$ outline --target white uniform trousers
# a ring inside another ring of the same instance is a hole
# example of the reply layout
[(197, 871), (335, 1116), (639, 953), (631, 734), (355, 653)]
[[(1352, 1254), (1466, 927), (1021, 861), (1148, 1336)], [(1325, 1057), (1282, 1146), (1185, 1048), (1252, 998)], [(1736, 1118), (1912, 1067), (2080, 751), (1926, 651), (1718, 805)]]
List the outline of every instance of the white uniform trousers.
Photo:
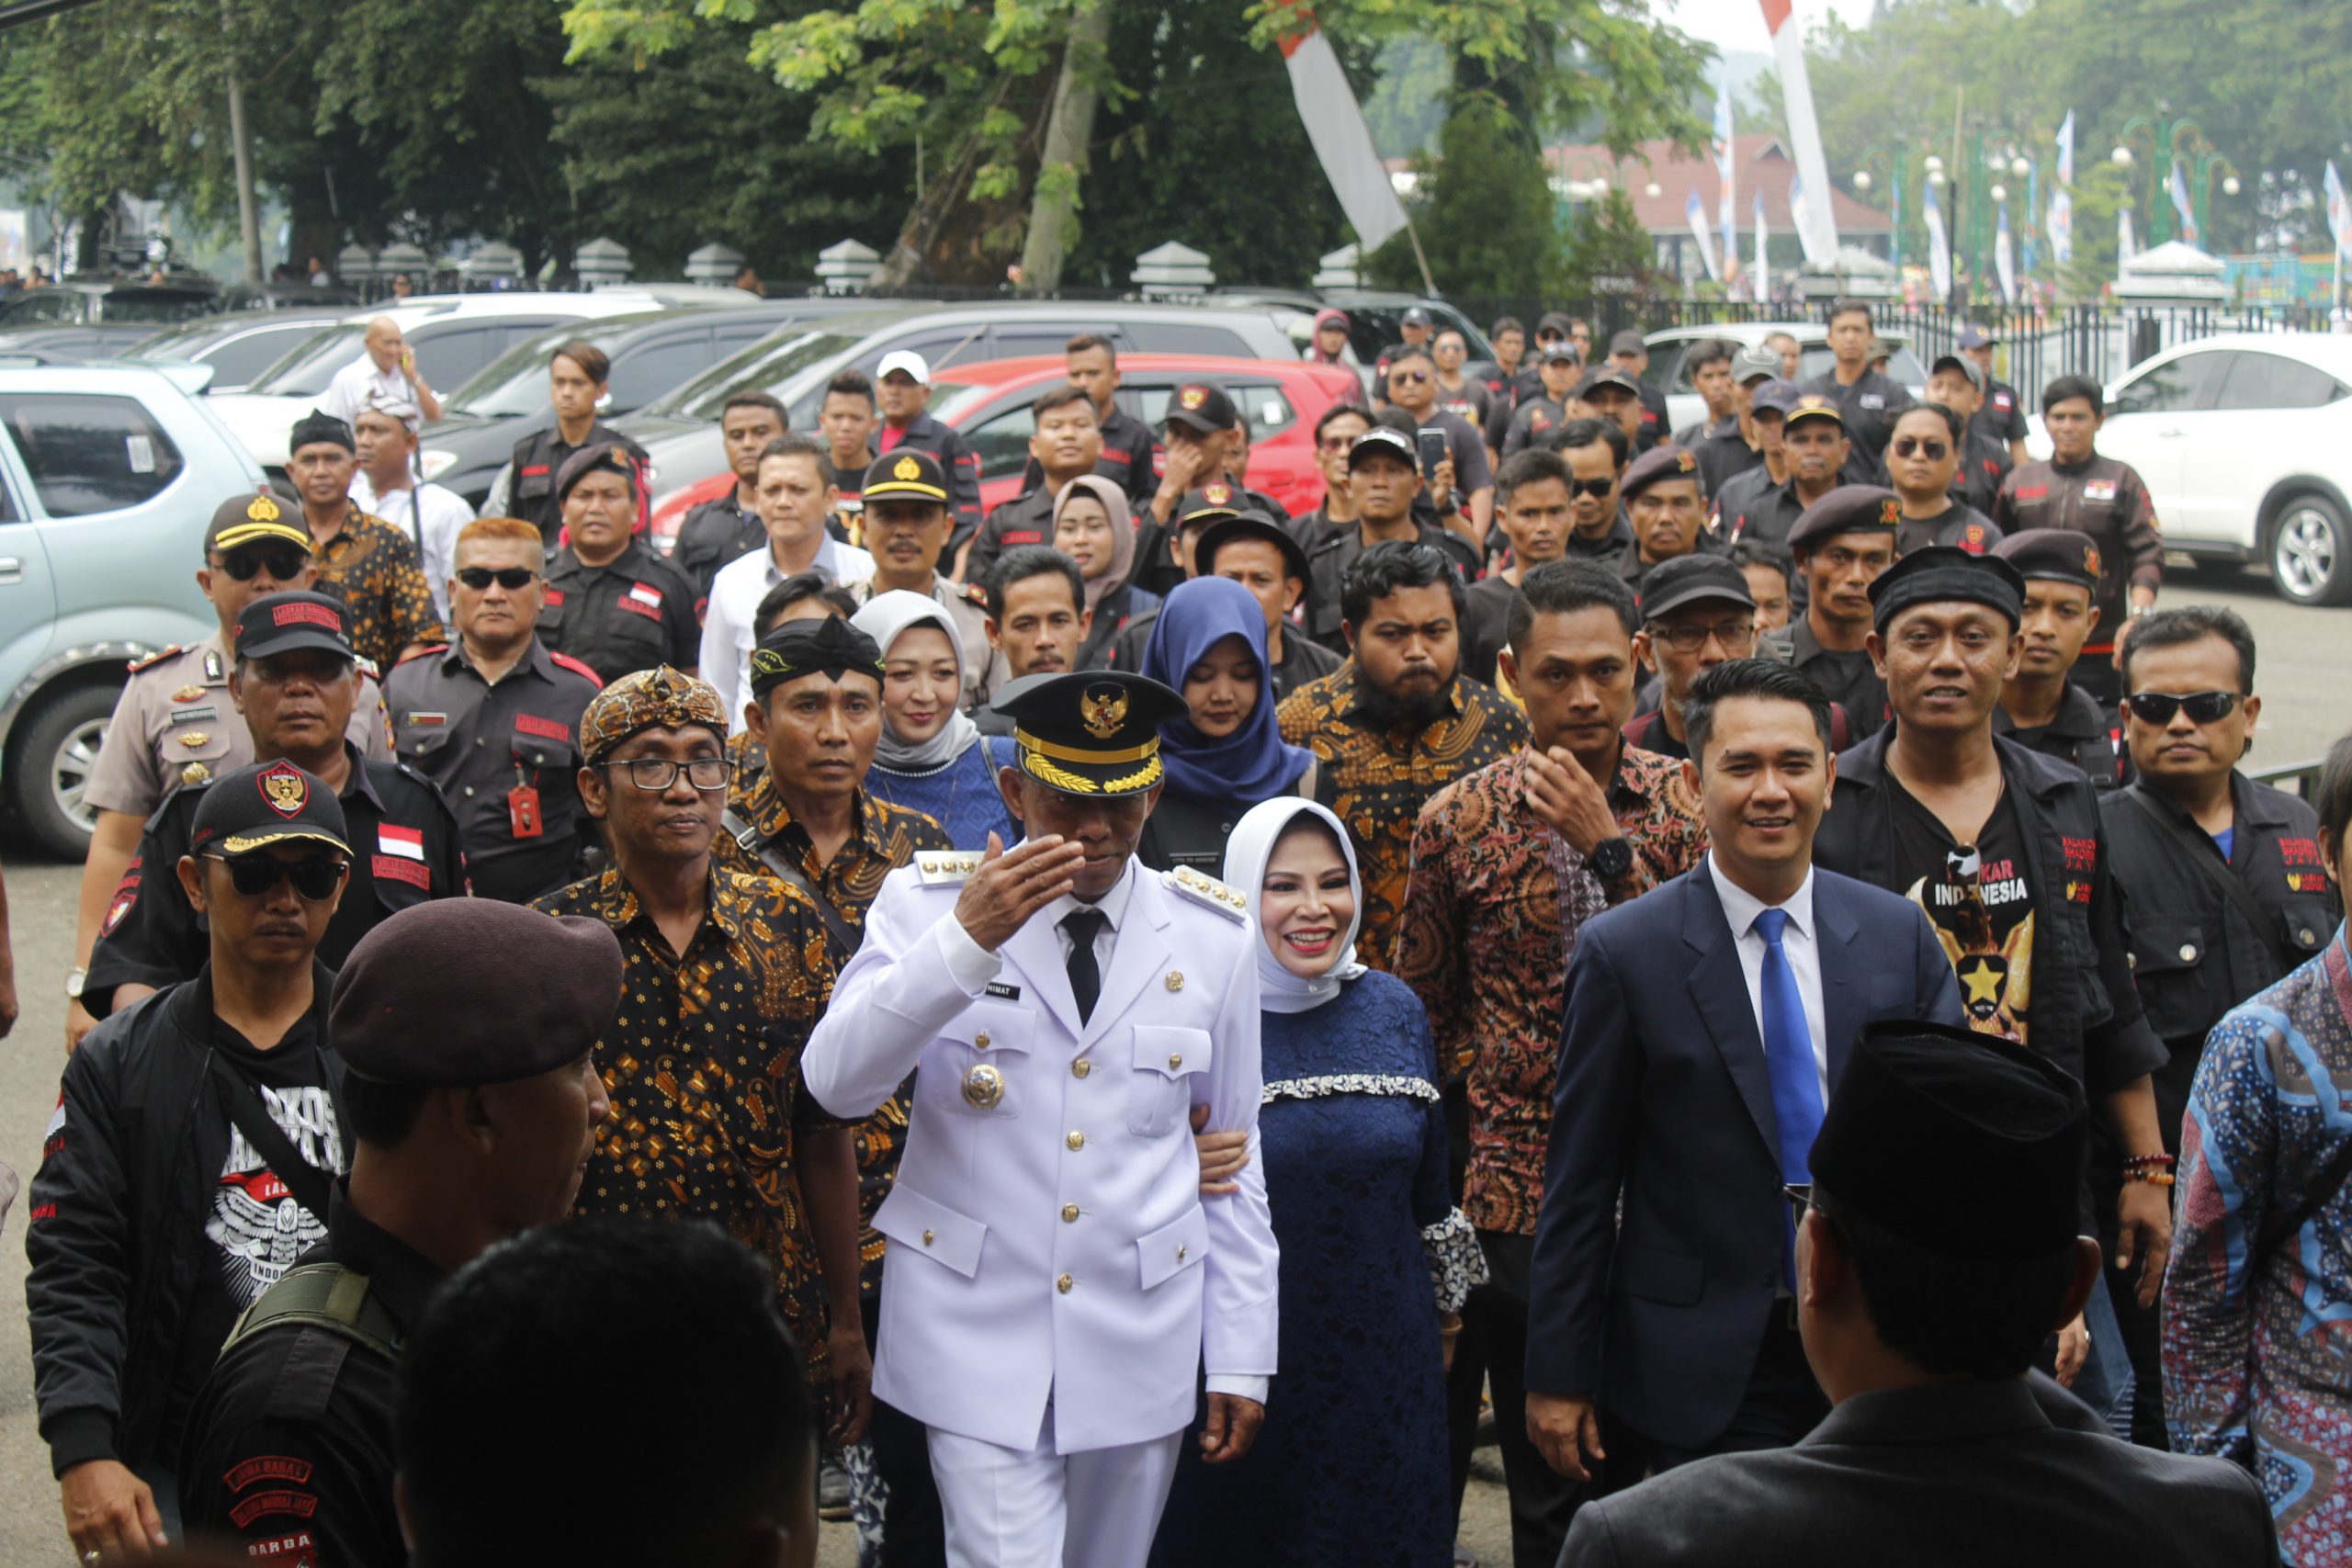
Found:
[(1169, 1494), (1184, 1430), (1141, 1442), (1062, 1455), (1055, 1450), (1053, 1404), (1048, 1400), (1038, 1440), (1024, 1451), (929, 1427), (929, 1457), (941, 1497), (949, 1568), (1144, 1568)]

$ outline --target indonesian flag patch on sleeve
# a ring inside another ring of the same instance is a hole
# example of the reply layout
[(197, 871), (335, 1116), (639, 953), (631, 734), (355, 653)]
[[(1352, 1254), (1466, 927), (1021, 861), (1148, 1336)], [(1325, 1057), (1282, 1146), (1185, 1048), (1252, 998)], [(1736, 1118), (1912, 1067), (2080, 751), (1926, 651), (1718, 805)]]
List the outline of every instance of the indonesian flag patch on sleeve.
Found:
[(401, 857), (421, 863), (424, 860), (424, 840), (421, 829), (410, 829), (384, 822), (379, 827), (379, 850), (383, 854)]

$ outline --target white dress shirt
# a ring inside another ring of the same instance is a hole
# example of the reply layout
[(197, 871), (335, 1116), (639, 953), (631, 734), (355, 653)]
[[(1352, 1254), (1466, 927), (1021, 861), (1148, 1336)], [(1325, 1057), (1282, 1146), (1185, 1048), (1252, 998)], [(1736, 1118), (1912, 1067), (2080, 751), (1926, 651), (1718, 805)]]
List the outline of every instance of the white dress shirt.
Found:
[(409, 536), (420, 547), (420, 563), (438, 615), (446, 629), (456, 634), (450, 616), (449, 581), (454, 571), (454, 551), (458, 534), (476, 517), (472, 509), (458, 494), (436, 484), (420, 483), (379, 497), (364, 471), (356, 473), (347, 493), (354, 504)]
[(316, 406), (321, 411), (351, 424), (368, 405), (371, 396), (380, 396), (384, 400), (419, 401), (399, 363), (388, 370), (379, 370), (371, 356), (363, 352), (358, 359), (337, 372)]
[(1784, 910), (1789, 918), (1782, 935), (1782, 948), (1798, 988), (1818, 1074), (1823, 1105), (1828, 1104), (1829, 1084), (1821, 959), (1812, 898), (1814, 879), (1811, 869), (1796, 892), (1780, 905), (1770, 906), (1731, 883), (1710, 853), (1705, 863), (1733, 933), (1751, 1008), (1758, 1021), (1759, 1041), (1765, 1032), (1761, 976), (1768, 945), (1756, 925), (1757, 917), (1770, 906)]
[[(771, 547), (756, 550), (728, 564), (716, 574), (704, 612), (698, 674), (717, 691), (732, 732), (741, 729), (741, 711), (749, 693), (749, 660), (759, 636), (755, 622), (757, 606), (770, 590), (790, 575), (778, 569)], [(842, 544), (824, 535), (810, 568), (833, 584), (872, 577), (874, 558), (863, 549)]]

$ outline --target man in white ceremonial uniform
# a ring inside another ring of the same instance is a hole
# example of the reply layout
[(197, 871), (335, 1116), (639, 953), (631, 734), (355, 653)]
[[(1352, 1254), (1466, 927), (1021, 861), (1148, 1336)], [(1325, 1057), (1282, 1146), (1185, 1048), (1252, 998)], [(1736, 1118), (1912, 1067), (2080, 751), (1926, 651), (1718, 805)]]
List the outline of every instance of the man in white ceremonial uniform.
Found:
[[(1276, 1357), (1276, 1255), (1255, 1142), (1261, 1088), (1258, 987), (1250, 921), (1242, 896), (1195, 872), (1152, 873), (1134, 859), (1134, 845), (1159, 791), (1159, 724), (1187, 711), (1179, 694), (1139, 675), (1108, 671), (1039, 675), (1012, 683), (993, 705), (1012, 721), (1018, 766), (1000, 770), (999, 784), (1027, 837), (982, 854), (923, 854), (888, 878), (803, 1060), (807, 1085), (829, 1112), (864, 1117), (919, 1067), (906, 1147), (894, 1187), (873, 1221), (887, 1243), (874, 1393), (926, 1426), (954, 1568), (1142, 1568), (1151, 1544), (1204, 1363), (1208, 1406), (1200, 1442), (1211, 1463), (1240, 1457), (1256, 1435)], [(1246, 1132), (1250, 1156), (1230, 1193), (1202, 1202), (1190, 1116), (1205, 1106), (1208, 1132)]]

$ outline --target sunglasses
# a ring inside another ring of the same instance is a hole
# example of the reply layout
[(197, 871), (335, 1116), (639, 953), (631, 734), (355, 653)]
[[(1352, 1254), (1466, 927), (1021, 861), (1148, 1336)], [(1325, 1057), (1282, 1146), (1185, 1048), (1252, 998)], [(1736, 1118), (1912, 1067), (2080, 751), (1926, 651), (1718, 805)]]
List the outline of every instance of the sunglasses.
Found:
[(2167, 725), (2176, 714), (2185, 709), (2192, 723), (2211, 724), (2232, 712), (2241, 700), (2238, 694), (2223, 691), (2209, 691), (2193, 694), (2139, 693), (2125, 698), (2125, 705), (2135, 716), (2151, 725)]
[(1898, 437), (1892, 443), (1896, 457), (1907, 458), (1923, 452), (1929, 461), (1939, 461), (1949, 455), (1951, 448), (1948, 443), (1939, 440), (1911, 437)]
[(1398, 370), (1391, 373), (1389, 379), (1392, 384), (1401, 381), (1409, 381), (1415, 383), (1425, 383), (1430, 379), (1430, 375), (1428, 371), (1415, 370)]
[(494, 581), (499, 586), (511, 592), (519, 591), (541, 575), (536, 570), (525, 568), (489, 569), (475, 567), (458, 570), (455, 574), (458, 581), (470, 590), (479, 592), (487, 590)]
[(249, 547), (233, 550), (222, 558), (220, 569), (232, 580), (241, 582), (249, 581), (265, 570), (274, 581), (289, 581), (298, 579), (311, 558), (306, 554), (290, 547)]
[(1596, 499), (1605, 498), (1616, 488), (1617, 480), (1613, 479), (1572, 479), (1568, 483), (1568, 490), (1571, 499), (1579, 496), (1587, 496)]
[(1654, 642), (1663, 642), (1679, 653), (1689, 655), (1701, 651), (1711, 638), (1720, 641), (1726, 652), (1736, 655), (1752, 645), (1755, 629), (1753, 620), (1737, 620), (1715, 625), (1653, 625), (1646, 628)]
[(603, 768), (625, 770), (636, 788), (650, 792), (665, 791), (673, 785), (682, 768), (694, 789), (707, 793), (726, 789), (731, 781), (733, 763), (728, 757), (694, 758), (684, 763), (660, 758), (644, 758), (602, 763)]
[(1318, 446), (1321, 450), (1328, 453), (1342, 453), (1348, 451), (1351, 446), (1355, 438), (1348, 436), (1327, 436), (1319, 439)]
[(336, 855), (321, 853), (288, 863), (263, 852), (215, 857), (228, 869), (236, 893), (254, 898), (271, 892), (281, 881), (289, 881), (298, 896), (309, 902), (324, 902), (334, 896), (350, 863)]

